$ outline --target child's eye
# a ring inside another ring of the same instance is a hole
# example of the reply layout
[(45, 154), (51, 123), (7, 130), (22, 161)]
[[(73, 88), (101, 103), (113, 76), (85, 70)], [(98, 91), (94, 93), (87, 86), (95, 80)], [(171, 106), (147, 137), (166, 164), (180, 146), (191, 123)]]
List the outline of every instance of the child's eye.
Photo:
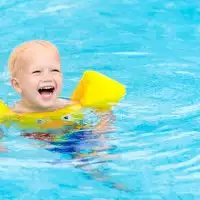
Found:
[(61, 72), (57, 69), (52, 69), (52, 72)]
[(38, 74), (42, 72), (40, 70), (36, 70), (31, 73), (33, 74)]

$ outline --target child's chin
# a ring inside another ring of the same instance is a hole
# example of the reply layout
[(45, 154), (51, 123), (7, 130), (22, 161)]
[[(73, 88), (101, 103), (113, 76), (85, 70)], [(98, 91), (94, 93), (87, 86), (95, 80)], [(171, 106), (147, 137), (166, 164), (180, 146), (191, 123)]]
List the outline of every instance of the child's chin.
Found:
[(56, 101), (52, 101), (54, 100), (51, 101), (41, 102), (39, 105), (43, 111), (44, 110), (47, 109), (47, 110), (50, 109), (54, 108), (56, 103)]

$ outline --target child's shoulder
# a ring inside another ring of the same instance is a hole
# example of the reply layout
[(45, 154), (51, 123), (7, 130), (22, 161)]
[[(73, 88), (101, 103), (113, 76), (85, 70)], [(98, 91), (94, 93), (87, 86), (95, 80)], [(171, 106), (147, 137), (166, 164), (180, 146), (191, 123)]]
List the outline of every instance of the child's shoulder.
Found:
[(69, 99), (61, 98), (60, 97), (58, 103), (57, 108), (63, 108), (63, 107), (77, 104), (78, 103)]
[(26, 110), (23, 106), (21, 106), (20, 102), (18, 102), (14, 104), (9, 107), (11, 111), (12, 111), (16, 113), (23, 113), (27, 112), (27, 108)]

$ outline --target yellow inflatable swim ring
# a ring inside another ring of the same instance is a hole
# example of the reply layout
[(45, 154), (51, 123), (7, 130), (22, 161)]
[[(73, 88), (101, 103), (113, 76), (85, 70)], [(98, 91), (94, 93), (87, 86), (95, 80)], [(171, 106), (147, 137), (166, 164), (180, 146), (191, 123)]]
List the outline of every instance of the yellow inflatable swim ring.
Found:
[(58, 110), (54, 111), (47, 112), (41, 113), (25, 113), (21, 114), (13, 112), (4, 102), (0, 101), (0, 123), (6, 126), (15, 125), (20, 128), (26, 128), (43, 129), (60, 128), (64, 126), (71, 126), (82, 120), (84, 116), (81, 110), (84, 108), (89, 108), (96, 109), (99, 111), (104, 111), (110, 109), (113, 105), (117, 104), (126, 92), (125, 86), (118, 82), (98, 72), (94, 71), (85, 71), (82, 77), (72, 95), (71, 98), (72, 101), (79, 102), (76, 104), (70, 105)]

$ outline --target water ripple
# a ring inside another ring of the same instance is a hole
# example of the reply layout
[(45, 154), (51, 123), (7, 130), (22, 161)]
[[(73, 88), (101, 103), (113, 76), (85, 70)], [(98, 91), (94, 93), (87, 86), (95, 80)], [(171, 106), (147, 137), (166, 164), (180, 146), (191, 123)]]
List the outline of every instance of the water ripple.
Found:
[(169, 164), (161, 166), (156, 167), (156, 171), (162, 171), (174, 169), (184, 168), (184, 167), (198, 163), (200, 160), (200, 156), (198, 155), (193, 158), (189, 160), (183, 161), (185, 162), (181, 162), (174, 164)]
[(48, 7), (45, 9), (40, 11), (40, 13), (46, 13), (44, 14), (52, 13), (63, 10), (65, 10), (78, 7), (78, 4), (72, 4), (68, 5), (55, 5), (57, 6)]

